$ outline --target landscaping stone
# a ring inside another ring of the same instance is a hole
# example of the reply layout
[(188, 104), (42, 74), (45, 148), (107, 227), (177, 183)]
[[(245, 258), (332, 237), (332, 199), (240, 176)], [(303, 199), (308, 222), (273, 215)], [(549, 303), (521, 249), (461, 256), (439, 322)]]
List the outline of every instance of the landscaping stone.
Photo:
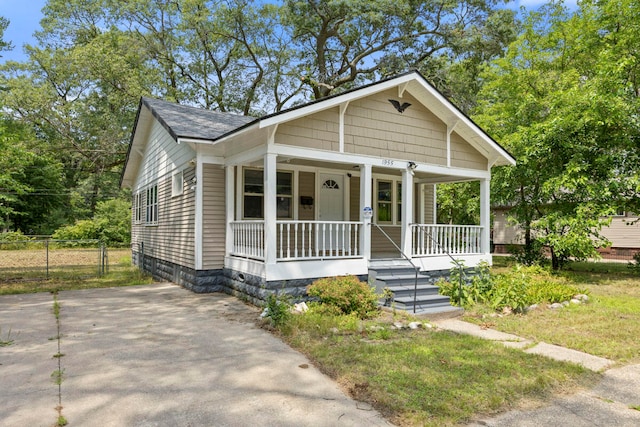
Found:
[(420, 328), (423, 325), (419, 322), (412, 322), (410, 323), (409, 323), (408, 327), (413, 330)]
[(553, 303), (548, 306), (548, 308), (553, 309), (559, 309), (564, 307), (564, 305), (560, 303)]
[(574, 298), (579, 300), (583, 302), (588, 302), (589, 300), (589, 296), (585, 294), (579, 294), (574, 297)]

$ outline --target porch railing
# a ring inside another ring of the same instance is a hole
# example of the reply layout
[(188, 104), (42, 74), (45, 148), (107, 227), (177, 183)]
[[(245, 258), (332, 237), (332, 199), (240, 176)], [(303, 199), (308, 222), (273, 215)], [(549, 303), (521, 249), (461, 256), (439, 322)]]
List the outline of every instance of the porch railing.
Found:
[(231, 222), (231, 229), (233, 233), (233, 245), (231, 253), (233, 255), (261, 260), (264, 260), (264, 221), (260, 220), (254, 221), (239, 221)]
[(412, 256), (423, 256), (453, 254), (455, 255), (468, 254), (478, 254), (482, 253), (482, 226), (463, 225), (421, 224), (412, 224)]
[(330, 221), (277, 221), (277, 260), (325, 259), (332, 258), (348, 258), (361, 257), (360, 238), (362, 231), (362, 223), (358, 222)]
[[(284, 261), (314, 259), (345, 258), (353, 258), (362, 257), (362, 251), (360, 247), (360, 238), (363, 224), (359, 222), (327, 221), (285, 221), (276, 221), (276, 261)], [(233, 240), (232, 255), (260, 260), (265, 260), (265, 252), (264, 221), (258, 220), (256, 221), (237, 221), (231, 222), (231, 229), (233, 233)]]

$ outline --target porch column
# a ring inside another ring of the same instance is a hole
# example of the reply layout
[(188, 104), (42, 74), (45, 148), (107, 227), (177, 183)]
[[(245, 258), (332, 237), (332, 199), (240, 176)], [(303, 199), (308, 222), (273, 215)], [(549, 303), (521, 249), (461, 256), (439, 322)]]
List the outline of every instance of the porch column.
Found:
[(402, 229), (401, 234), (401, 248), (405, 255), (412, 257), (412, 246), (411, 225), (413, 222), (413, 192), (413, 171), (408, 168), (405, 168), (402, 173), (402, 206), (401, 210), (402, 214), (401, 225)]
[(235, 199), (234, 188), (235, 174), (233, 166), (225, 166), (225, 192), (226, 224), (225, 245), (226, 249), (224, 253), (228, 254), (232, 252), (234, 243), (234, 237), (231, 222), (233, 222), (235, 217)]
[(480, 181), (480, 224), (482, 228), (481, 241), (481, 245), (482, 253), (489, 254), (490, 252), (490, 179), (484, 179)]
[(276, 182), (277, 178), (276, 167), (276, 161), (277, 155), (272, 153), (266, 153), (264, 157), (264, 226), (265, 264), (276, 264), (277, 238), (276, 225), (277, 213), (277, 195)]
[(364, 223), (360, 238), (360, 246), (361, 252), (365, 259), (370, 260), (371, 258), (371, 225), (372, 217), (366, 218), (365, 215), (365, 208), (368, 208), (368, 212), (372, 212), (372, 169), (371, 165), (361, 165), (360, 168), (360, 222)]

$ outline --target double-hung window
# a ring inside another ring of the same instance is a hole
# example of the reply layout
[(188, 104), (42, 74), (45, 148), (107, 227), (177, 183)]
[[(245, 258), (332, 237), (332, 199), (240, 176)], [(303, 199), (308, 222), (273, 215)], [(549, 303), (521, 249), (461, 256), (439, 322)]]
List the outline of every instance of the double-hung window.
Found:
[(158, 221), (158, 188), (156, 184), (146, 189), (146, 216), (145, 221), (146, 225), (157, 225)]
[[(264, 185), (263, 170), (245, 168), (243, 171), (244, 175), (243, 190), (243, 204), (244, 208), (243, 217), (247, 219), (259, 219), (264, 218)], [(285, 171), (277, 171), (276, 190), (277, 194), (276, 199), (277, 218), (293, 218), (293, 173)]]
[(377, 180), (376, 184), (377, 208), (377, 223), (386, 224), (399, 224), (402, 220), (402, 186), (401, 182), (393, 180)]
[(134, 199), (134, 222), (139, 225), (142, 221), (143, 201), (143, 196), (142, 192), (139, 192), (135, 194)]

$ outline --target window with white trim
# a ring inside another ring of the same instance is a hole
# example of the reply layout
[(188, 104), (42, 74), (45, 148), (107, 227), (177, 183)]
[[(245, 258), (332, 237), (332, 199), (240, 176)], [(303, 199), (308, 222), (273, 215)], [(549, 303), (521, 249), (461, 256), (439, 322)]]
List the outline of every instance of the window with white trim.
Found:
[[(260, 219), (264, 218), (264, 185), (263, 170), (246, 168), (243, 171), (243, 218), (248, 219)], [(282, 219), (289, 219), (293, 218), (293, 173), (285, 171), (277, 171), (276, 176), (276, 200), (277, 218)]]
[(134, 223), (139, 224), (142, 222), (142, 218), (143, 202), (142, 192), (137, 192), (134, 197)]
[(157, 225), (158, 221), (158, 188), (157, 184), (150, 187), (146, 189), (146, 210), (145, 225)]
[(377, 223), (389, 223), (393, 222), (392, 199), (392, 181), (377, 180)]
[(380, 179), (376, 181), (376, 215), (377, 223), (386, 224), (400, 224), (402, 220), (402, 185), (401, 181)]
[(172, 176), (172, 197), (174, 197), (179, 196), (183, 194), (184, 183), (183, 178), (183, 171), (175, 172)]

